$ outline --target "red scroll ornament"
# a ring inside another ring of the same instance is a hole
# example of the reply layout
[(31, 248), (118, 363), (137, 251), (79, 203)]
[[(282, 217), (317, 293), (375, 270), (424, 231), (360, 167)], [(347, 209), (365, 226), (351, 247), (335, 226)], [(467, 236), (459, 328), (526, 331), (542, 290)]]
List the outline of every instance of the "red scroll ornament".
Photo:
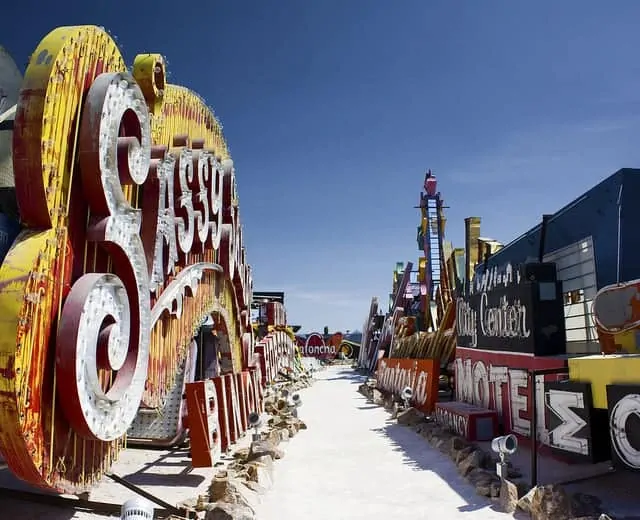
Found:
[[(147, 372), (151, 313), (148, 275), (143, 244), (140, 237), (141, 213), (130, 205), (123, 193), (122, 184), (142, 184), (146, 179), (149, 169), (151, 144), (149, 116), (142, 92), (131, 76), (125, 73), (105, 73), (97, 77), (88, 92), (80, 128), (80, 161), (83, 189), (95, 219), (90, 224), (87, 237), (107, 250), (114, 264), (114, 274), (85, 274), (76, 281), (63, 307), (56, 343), (57, 380), (60, 403), (69, 422), (80, 435), (90, 439), (110, 441), (123, 436), (136, 415), (143, 391)], [(112, 370), (112, 381), (102, 382), (97, 373), (101, 367)]]

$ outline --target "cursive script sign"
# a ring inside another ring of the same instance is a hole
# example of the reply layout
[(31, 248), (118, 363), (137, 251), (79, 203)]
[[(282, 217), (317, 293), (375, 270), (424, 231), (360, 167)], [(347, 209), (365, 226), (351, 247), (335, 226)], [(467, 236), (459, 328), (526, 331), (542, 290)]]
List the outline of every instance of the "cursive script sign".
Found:
[(184, 365), (191, 341), (205, 317), (213, 317), (221, 337), (221, 354), (226, 372), (239, 373), (253, 362), (249, 308), (253, 284), (243, 242), (235, 170), (218, 121), (200, 96), (183, 87), (166, 83), (165, 61), (160, 54), (143, 53), (128, 68), (114, 40), (104, 29), (93, 26), (55, 28), (37, 47), (26, 70), (14, 121), (13, 160), (16, 196), (22, 227), (0, 267), (0, 305), (4, 317), (0, 324), (0, 448), (5, 461), (17, 476), (33, 485), (70, 493), (86, 490), (99, 480), (125, 443), (121, 439), (142, 407), (159, 410), (176, 387), (178, 368)]
[(429, 359), (386, 358), (378, 360), (377, 379), (378, 387), (382, 390), (393, 393), (396, 397), (400, 396), (405, 387), (409, 387), (413, 390), (412, 404), (422, 411), (429, 413), (433, 411), (438, 394), (439, 374), (439, 365), (437, 360)]
[[(564, 306), (561, 297), (561, 287), (555, 278), (555, 273), (548, 268), (548, 264), (527, 264), (516, 270), (509, 265), (502, 272), (494, 268), (477, 277), (469, 294), (457, 299), (456, 316), (456, 329), (459, 346), (492, 350), (520, 352), (538, 355), (555, 355), (565, 352)], [(543, 265), (544, 269), (537, 269), (537, 265)], [(543, 274), (546, 279), (538, 274)]]

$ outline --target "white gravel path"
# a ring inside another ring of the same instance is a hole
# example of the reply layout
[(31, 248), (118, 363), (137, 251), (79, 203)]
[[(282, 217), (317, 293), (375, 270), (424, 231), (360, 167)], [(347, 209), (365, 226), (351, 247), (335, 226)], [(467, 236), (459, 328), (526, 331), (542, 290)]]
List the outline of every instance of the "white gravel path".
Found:
[(275, 464), (275, 485), (263, 498), (257, 512), (258, 520), (355, 520), (452, 519), (461, 518), (477, 520), (505, 519), (514, 517), (494, 510), (490, 501), (476, 495), (474, 489), (460, 477), (450, 459), (428, 445), (425, 440), (409, 429), (392, 423), (385, 409), (370, 404), (356, 390), (362, 379), (347, 367), (333, 367), (316, 374), (317, 382), (302, 393), (303, 403), (299, 415), (308, 425), (308, 430), (302, 431), (285, 446), (285, 457)]

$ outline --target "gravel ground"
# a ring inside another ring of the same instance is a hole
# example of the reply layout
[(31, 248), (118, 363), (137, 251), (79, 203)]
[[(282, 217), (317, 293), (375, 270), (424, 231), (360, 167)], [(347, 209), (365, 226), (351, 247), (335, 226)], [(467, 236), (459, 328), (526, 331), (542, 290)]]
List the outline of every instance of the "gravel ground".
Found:
[[(262, 499), (257, 516), (259, 520), (309, 520), (331, 518), (335, 520), (383, 519), (470, 518), (477, 520), (514, 518), (494, 510), (490, 501), (476, 495), (474, 489), (460, 477), (448, 457), (433, 449), (419, 436), (409, 429), (396, 425), (383, 408), (371, 405), (356, 391), (361, 379), (349, 367), (330, 367), (316, 374), (317, 384), (301, 392), (303, 402), (299, 415), (310, 426), (283, 446), (286, 456), (275, 464), (275, 485)], [(195, 497), (206, 489), (218, 468), (192, 469), (186, 451), (129, 450), (123, 453), (113, 472), (173, 505)], [(620, 474), (571, 486), (572, 490), (602, 495), (611, 511), (622, 516), (636, 514), (640, 507), (636, 491), (640, 475)], [(104, 520), (108, 516), (17, 500), (0, 495), (0, 505), (6, 517), (27, 520)], [(90, 500), (120, 504), (137, 495), (106, 478), (90, 495)], [(577, 470), (584, 476), (586, 468), (572, 467), (557, 468), (543, 463), (540, 467), (541, 482), (573, 477)], [(5, 470), (0, 472), (0, 487), (30, 490)], [(527, 473), (526, 454), (524, 448), (515, 464)], [(248, 445), (250, 438), (247, 434), (239, 443), (239, 447)]]
[[(188, 454), (185, 450), (159, 450), (127, 449), (122, 453), (120, 459), (112, 468), (112, 472), (168, 503), (176, 505), (188, 499), (195, 498), (206, 490), (216, 472), (231, 461), (232, 457), (227, 457), (215, 468), (191, 469)], [(66, 508), (11, 499), (0, 495), (0, 507), (6, 518), (18, 518), (22, 520), (94, 520), (120, 517), (75, 510), (70, 507)], [(106, 478), (90, 494), (90, 500), (120, 505), (132, 498), (138, 497), (135, 493)], [(27, 491), (34, 491), (15, 479), (8, 470), (0, 471), (0, 486)], [(250, 436), (246, 435), (238, 442), (237, 447), (249, 446)]]
[(300, 415), (310, 429), (300, 432), (285, 448), (285, 457), (275, 465), (274, 487), (264, 497), (256, 515), (259, 520), (309, 520), (330, 518), (334, 520), (421, 519), (433, 518), (486, 520), (514, 518), (494, 510), (490, 501), (476, 495), (474, 489), (460, 477), (450, 459), (430, 447), (425, 440), (410, 430), (392, 423), (385, 409), (369, 404), (356, 390), (362, 378), (346, 367), (332, 367), (316, 375), (318, 381), (310, 388), (303, 391)]

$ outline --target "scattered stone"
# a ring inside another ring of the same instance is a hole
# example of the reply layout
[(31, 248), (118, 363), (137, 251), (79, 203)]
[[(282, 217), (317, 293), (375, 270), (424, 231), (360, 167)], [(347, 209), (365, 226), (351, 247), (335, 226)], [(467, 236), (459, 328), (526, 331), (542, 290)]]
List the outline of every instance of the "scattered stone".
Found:
[(373, 400), (374, 404), (381, 406), (384, 405), (384, 399), (383, 395), (378, 389), (374, 389), (373, 392)]
[(282, 440), (282, 436), (278, 430), (270, 430), (272, 431), (268, 432), (266, 440), (267, 440), (275, 446), (279, 445), (279, 444)]
[(475, 468), (467, 475), (467, 479), (475, 488), (477, 493), (481, 496), (490, 497), (492, 492), (492, 486), (498, 486), (499, 479), (496, 474), (486, 469), (480, 468)]
[(272, 442), (263, 440), (261, 441), (254, 441), (251, 445), (245, 458), (246, 462), (250, 462), (260, 460), (263, 458), (268, 457), (272, 460), (282, 458), (283, 452)]
[(423, 421), (425, 416), (423, 413), (412, 407), (398, 412), (397, 416), (397, 420), (398, 424), (406, 426), (413, 426)]
[(268, 458), (269, 462), (260, 462), (254, 461), (248, 465), (247, 470), (248, 481), (256, 483), (261, 489), (268, 490), (273, 485), (273, 459)]
[(362, 394), (364, 396), (369, 399), (373, 399), (373, 390), (365, 383), (362, 384), (358, 386), (358, 392)]
[(473, 470), (479, 468), (483, 468), (485, 464), (486, 459), (486, 455), (483, 451), (476, 448), (472, 448), (474, 449), (464, 458), (458, 463), (458, 469), (461, 475), (465, 477)]
[(249, 454), (249, 448), (240, 448), (234, 453), (233, 454), (233, 458), (238, 459), (246, 459)]
[(493, 499), (499, 499), (501, 491), (501, 487), (502, 483), (501, 483), (500, 479), (492, 481), (492, 482), (490, 486), (490, 498)]
[(205, 520), (255, 520), (255, 512), (249, 507), (241, 504), (233, 503), (223, 503), (210, 504), (210, 508), (206, 511)]
[(452, 455), (470, 446), (469, 442), (464, 438), (457, 436), (455, 436), (450, 439), (450, 445), (449, 450)]
[(468, 446), (453, 454), (453, 459), (456, 465), (457, 466), (471, 454), (475, 449), (476, 448), (472, 446)]
[(569, 519), (573, 520), (598, 518), (602, 513), (601, 500), (595, 496), (582, 493), (569, 494), (561, 485), (546, 485), (533, 488), (518, 500), (517, 509), (529, 513), (534, 520), (548, 520), (555, 519), (562, 520)]
[(289, 430), (285, 428), (280, 428), (282, 429), (275, 430), (278, 432), (281, 443), (283, 441), (288, 441), (290, 437), (290, 432)]
[(533, 488), (526, 493), (520, 497), (517, 503), (517, 509), (527, 513), (531, 513), (531, 506), (532, 498), (536, 491), (536, 488)]
[(189, 498), (183, 501), (178, 504), (178, 508), (189, 510), (202, 510), (202, 507), (204, 507), (204, 503), (202, 503), (201, 496), (197, 498)]
[(534, 487), (530, 505), (530, 513), (533, 520), (568, 520), (572, 518), (572, 502), (571, 497), (562, 486), (556, 485), (546, 485)]
[(229, 475), (227, 471), (222, 471), (217, 474), (214, 477), (209, 490), (210, 499), (215, 502), (223, 500), (227, 493), (230, 486), (229, 479)]
[(249, 448), (242, 448), (235, 451), (232, 462), (228, 465), (226, 470), (219, 471), (210, 484), (209, 495), (204, 495), (195, 500), (185, 502), (184, 506), (201, 511), (206, 511), (205, 520), (233, 519), (238, 520), (254, 520), (258, 496), (268, 490), (273, 484), (274, 461), (283, 457), (284, 453), (279, 447), (280, 443), (296, 435), (300, 430), (307, 429), (307, 425), (297, 417), (297, 408), (293, 407), (286, 396), (299, 389), (310, 386), (311, 379), (303, 377), (287, 377), (288, 381), (284, 384), (274, 385), (268, 388), (264, 401), (264, 409), (271, 417), (267, 420), (268, 430), (259, 434), (259, 440), (253, 442)]

